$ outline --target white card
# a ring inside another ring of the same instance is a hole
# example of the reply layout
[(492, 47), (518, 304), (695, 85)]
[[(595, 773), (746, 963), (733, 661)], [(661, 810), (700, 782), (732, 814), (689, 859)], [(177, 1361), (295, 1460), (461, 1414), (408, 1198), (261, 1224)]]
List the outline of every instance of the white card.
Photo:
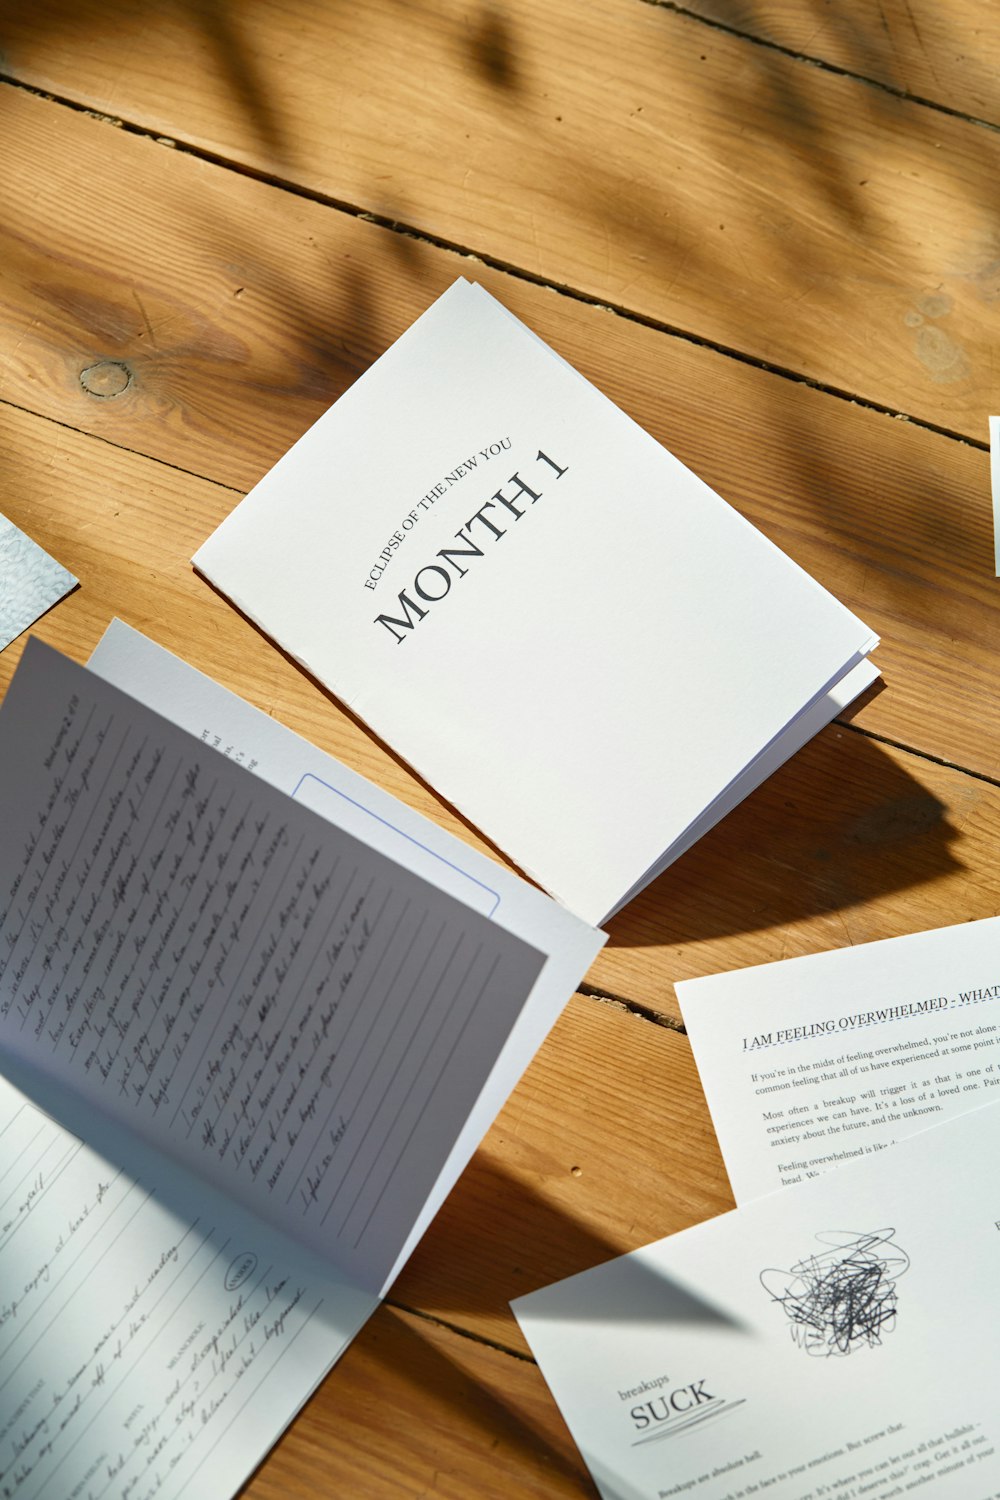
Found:
[(875, 645), (873, 633), (479, 287), (459, 281), (285, 455), (195, 556), (197, 567), (349, 706), (533, 878), (586, 921), (601, 921), (732, 804), (740, 781)]

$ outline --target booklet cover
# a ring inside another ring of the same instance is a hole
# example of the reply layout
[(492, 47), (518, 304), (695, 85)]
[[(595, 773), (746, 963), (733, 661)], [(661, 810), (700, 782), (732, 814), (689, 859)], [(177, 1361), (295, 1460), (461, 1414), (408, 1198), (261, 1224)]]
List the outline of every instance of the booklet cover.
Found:
[(1000, 1096), (1000, 918), (990, 918), (682, 982), (675, 986), (734, 1194), (741, 1203), (868, 1156), (901, 1139)]
[(196, 554), (196, 567), (344, 702), (536, 881), (585, 920), (601, 921), (665, 866), (875, 675), (862, 661), (877, 641), (871, 631), (477, 285), (461, 281), (450, 288), (278, 463)]
[(788, 1189), (514, 1302), (515, 1313), (604, 1500), (751, 1500), (893, 1500), (926, 1494), (956, 1500), (986, 1500), (1000, 1492), (1000, 1422), (996, 1407), (1000, 1360), (992, 1319), (1000, 1244), (1000, 1202), (969, 1163), (995, 1161), (1000, 1153), (1000, 1109), (989, 1105), (850, 1167)]
[[(601, 936), (504, 871), (486, 911), (474, 857), (469, 879), (435, 881), (436, 853), (418, 869), (369, 837), (343, 828), (100, 677), (31, 639), (0, 710), (0, 1272), (0, 1495), (217, 1500), (236, 1491), (376, 1304), (601, 943)], [(226, 698), (198, 691), (225, 734)], [(146, 651), (147, 689), (155, 695), (156, 651)], [(295, 752), (269, 736), (267, 755)]]

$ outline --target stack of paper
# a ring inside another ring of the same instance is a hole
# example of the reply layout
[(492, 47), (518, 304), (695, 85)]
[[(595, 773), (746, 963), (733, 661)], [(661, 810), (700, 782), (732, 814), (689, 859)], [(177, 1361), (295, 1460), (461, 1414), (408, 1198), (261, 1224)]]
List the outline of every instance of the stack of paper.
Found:
[(534, 879), (586, 921), (600, 921), (622, 905), (873, 680), (873, 633), (479, 287), (459, 281), (284, 456), (195, 556), (197, 567), (367, 723)]

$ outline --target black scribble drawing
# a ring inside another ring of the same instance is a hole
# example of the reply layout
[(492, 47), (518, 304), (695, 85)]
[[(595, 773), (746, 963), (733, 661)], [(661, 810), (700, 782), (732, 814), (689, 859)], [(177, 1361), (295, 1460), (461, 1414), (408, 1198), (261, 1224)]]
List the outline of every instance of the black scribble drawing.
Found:
[(769, 1268), (761, 1273), (761, 1283), (774, 1302), (782, 1306), (790, 1322), (792, 1339), (809, 1354), (818, 1357), (844, 1356), (861, 1346), (876, 1347), (895, 1326), (897, 1311), (896, 1282), (909, 1266), (909, 1258), (893, 1241), (894, 1229), (884, 1229), (869, 1233), (834, 1231), (818, 1233), (815, 1239), (827, 1248), (798, 1262), (788, 1270)]

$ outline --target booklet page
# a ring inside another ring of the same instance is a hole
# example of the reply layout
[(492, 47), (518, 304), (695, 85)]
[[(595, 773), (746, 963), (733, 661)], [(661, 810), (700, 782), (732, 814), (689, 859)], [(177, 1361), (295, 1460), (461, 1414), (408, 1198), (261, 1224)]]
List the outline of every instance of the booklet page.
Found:
[[(525, 883), (344, 765), (117, 618), (109, 626), (89, 660), (88, 668), (330, 821), (486, 916), (505, 918), (508, 909), (533, 894)], [(547, 950), (557, 934), (563, 943), (589, 929), (535, 894), (535, 918), (548, 940), (535, 944)]]
[(1000, 1153), (1000, 1109), (978, 1109), (850, 1168), (799, 1185), (517, 1301), (513, 1308), (604, 1500), (750, 1500), (903, 1500), (924, 1494), (956, 1500), (988, 1500), (1000, 1491), (1000, 1425), (995, 1396), (1000, 1379), (1000, 1357), (992, 1318), (1000, 1240), (1000, 1197), (969, 1164), (995, 1161)]
[(741, 1203), (847, 1162), (860, 1160), (906, 1136), (1000, 1096), (1000, 918), (994, 918), (679, 983), (676, 988), (735, 1197)]
[(539, 952), (288, 798), (84, 669), (32, 640), (0, 712), (0, 819), (7, 834), (0, 853), (3, 947), (0, 957), (0, 1040), (6, 1048), (45, 1069), (281, 1228), (288, 1228), (372, 1291), (380, 1291), (526, 1001), (544, 961)]
[[(241, 1485), (375, 1306), (377, 1300), (322, 1273), (314, 1259), (204, 1186), (153, 1157), (134, 1141), (125, 1153), (104, 1128), (103, 1152), (81, 1143), (25, 1094), (0, 1078), (0, 1496), (14, 1500), (224, 1500)], [(42, 1086), (41, 1097), (58, 1109), (64, 1102)]]

